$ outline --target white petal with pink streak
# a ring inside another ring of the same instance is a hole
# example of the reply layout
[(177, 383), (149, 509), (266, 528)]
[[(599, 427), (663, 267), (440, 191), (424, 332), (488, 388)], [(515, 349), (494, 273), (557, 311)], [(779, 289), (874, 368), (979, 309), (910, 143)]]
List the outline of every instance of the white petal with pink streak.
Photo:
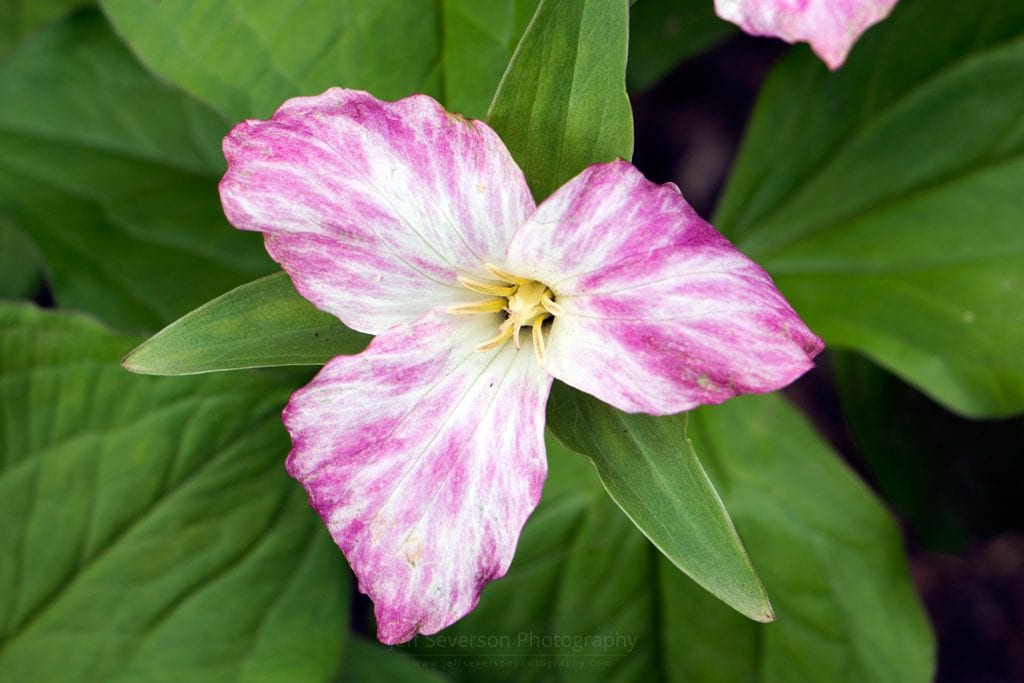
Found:
[(418, 634), (436, 633), (475, 607), (483, 586), (507, 572), (523, 524), (538, 502), (546, 472), (543, 436), (545, 404), (552, 379), (537, 364), (528, 345), (518, 351), (510, 344), (487, 354), (473, 348), (496, 332), (499, 315), (455, 316), (432, 312), (413, 324), (400, 324), (376, 338), (362, 355), (334, 358), (305, 389), (295, 392), (283, 416), (294, 443), (286, 467), (302, 483), (358, 578), (360, 589), (375, 601), (379, 639), (385, 643), (400, 643)]
[(376, 334), (398, 322), (412, 322), (434, 306), (464, 300), (466, 292), (457, 285), (458, 274), (484, 275), (483, 263), (501, 254), (515, 230), (535, 206), (525, 180), (500, 139), (486, 124), (447, 113), (434, 99), (420, 94), (395, 102), (383, 102), (364, 92), (333, 88), (319, 96), (288, 99), (269, 121), (250, 120), (237, 125), (223, 142), (229, 168), (219, 187), (227, 219), (238, 228), (265, 232), (268, 252), (288, 271), (302, 296), (361, 332)]
[(508, 271), (547, 283), (565, 313), (552, 321), (548, 343), (546, 369), (555, 377), (621, 409), (632, 412), (668, 414), (723, 400), (740, 393), (765, 392), (785, 386), (813, 366), (811, 359), (822, 347), (821, 341), (809, 331), (775, 287), (768, 275), (693, 211), (674, 185), (655, 186), (625, 161), (589, 167), (546, 200), (513, 238), (503, 265)]

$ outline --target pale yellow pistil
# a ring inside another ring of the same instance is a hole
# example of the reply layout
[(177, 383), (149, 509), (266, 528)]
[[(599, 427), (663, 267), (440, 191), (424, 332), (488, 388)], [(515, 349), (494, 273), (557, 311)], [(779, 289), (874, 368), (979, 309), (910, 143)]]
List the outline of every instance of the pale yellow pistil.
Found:
[(498, 328), (498, 334), (477, 347), (477, 351), (486, 352), (498, 348), (511, 338), (516, 348), (520, 349), (519, 332), (524, 327), (532, 327), (532, 337), (534, 350), (539, 362), (543, 365), (547, 359), (542, 327), (545, 320), (562, 314), (563, 310), (556, 302), (552, 290), (540, 282), (511, 275), (490, 264), (484, 264), (488, 270), (500, 283), (486, 282), (459, 276), (458, 281), (469, 290), (493, 297), (489, 299), (449, 307), (449, 312), (457, 314), (492, 313), (503, 311), (508, 315)]

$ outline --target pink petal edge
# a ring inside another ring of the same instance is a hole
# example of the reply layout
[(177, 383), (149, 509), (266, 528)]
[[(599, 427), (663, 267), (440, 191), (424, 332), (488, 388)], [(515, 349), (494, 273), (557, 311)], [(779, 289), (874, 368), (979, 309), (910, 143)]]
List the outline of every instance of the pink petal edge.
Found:
[(723, 19), (736, 24), (751, 35), (778, 37), (788, 42), (808, 42), (816, 54), (834, 71), (841, 66), (855, 43), (868, 28), (888, 16), (898, 0), (715, 0), (716, 13)]
[(546, 472), (543, 413), (552, 380), (536, 362), (529, 347), (518, 351), (510, 344), (493, 353), (478, 353), (473, 348), (495, 332), (500, 316), (454, 316), (436, 311), (411, 324), (401, 324), (376, 337), (361, 355), (335, 358), (305, 387), (293, 395), (283, 415), (294, 444), (287, 461), (288, 472), (302, 483), (358, 578), (360, 589), (374, 600), (380, 642), (394, 644), (443, 629), (473, 609), (485, 584), (507, 573), (522, 526), (538, 502)]
[(457, 274), (482, 272), (482, 262), (502, 253), (513, 233), (535, 206), (524, 178), (499, 137), (486, 124), (449, 113), (427, 95), (416, 95), (394, 102), (383, 102), (364, 92), (334, 88), (318, 96), (286, 100), (269, 121), (251, 120), (237, 124), (223, 142), (228, 169), (219, 187), (227, 219), (239, 229), (265, 232), (268, 252), (289, 273), (300, 293), (319, 308), (337, 315), (348, 327), (376, 335), (394, 324), (414, 321), (434, 306), (464, 300), (466, 292), (456, 282)]
[(721, 402), (737, 394), (768, 392), (788, 384), (814, 366), (811, 360), (822, 348), (822, 341), (806, 327), (761, 268), (734, 248), (724, 237), (695, 213), (673, 184), (659, 186), (645, 179), (633, 166), (622, 160), (590, 167), (543, 202), (513, 238), (503, 265), (510, 271), (548, 283), (566, 313), (553, 321), (548, 342), (546, 370), (559, 379), (623, 410), (661, 415)]

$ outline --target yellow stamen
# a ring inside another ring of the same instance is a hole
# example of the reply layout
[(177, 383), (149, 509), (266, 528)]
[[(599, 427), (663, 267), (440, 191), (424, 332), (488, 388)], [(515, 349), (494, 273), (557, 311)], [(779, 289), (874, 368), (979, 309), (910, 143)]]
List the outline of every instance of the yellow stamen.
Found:
[(564, 314), (564, 309), (551, 298), (545, 295), (540, 301), (541, 306), (553, 316), (559, 316)]
[(474, 302), (454, 305), (447, 308), (447, 312), (453, 314), (466, 314), (493, 313), (501, 311), (505, 308), (508, 299), (491, 299)]
[(506, 286), (483, 282), (459, 275), (457, 279), (461, 284), (472, 291), (483, 294), (497, 296), (508, 297), (515, 293), (517, 287), (514, 285)]
[(511, 284), (520, 285), (530, 283), (532, 280), (517, 277), (513, 275), (509, 274), (490, 263), (485, 263), (485, 268), (498, 279)]
[(535, 355), (542, 366), (546, 361), (546, 353), (543, 324), (548, 319), (564, 314), (564, 309), (556, 303), (553, 291), (541, 282), (512, 275), (489, 263), (485, 263), (486, 270), (501, 283), (495, 283), (463, 276), (456, 278), (461, 285), (474, 292), (494, 297), (475, 302), (452, 305), (448, 310), (452, 314), (491, 314), (503, 311), (507, 314), (499, 327), (497, 335), (476, 347), (477, 351), (486, 352), (499, 348), (511, 338), (517, 351), (521, 348), (520, 333), (524, 327), (532, 327), (532, 339)]
[(542, 328), (543, 322), (551, 316), (547, 315), (542, 315), (533, 321), (532, 328), (532, 337), (535, 354), (540, 365), (544, 366), (546, 362), (546, 351)]
[(499, 333), (491, 339), (476, 347), (476, 351), (481, 352), (485, 352), (490, 351), (499, 347), (513, 335), (513, 326), (506, 321), (499, 329)]

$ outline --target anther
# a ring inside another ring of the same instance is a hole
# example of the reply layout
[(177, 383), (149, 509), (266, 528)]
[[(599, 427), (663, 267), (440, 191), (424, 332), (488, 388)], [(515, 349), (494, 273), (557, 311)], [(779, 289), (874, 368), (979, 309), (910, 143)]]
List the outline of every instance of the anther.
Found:
[(502, 311), (507, 303), (507, 299), (491, 299), (474, 302), (452, 305), (446, 309), (449, 314), (466, 314), (493, 313)]
[(513, 326), (509, 321), (505, 321), (501, 326), (497, 335), (491, 339), (477, 346), (475, 350), (479, 352), (485, 352), (490, 351), (499, 347), (513, 335)]
[(550, 317), (549, 315), (541, 315), (533, 322), (532, 337), (535, 354), (540, 365), (544, 366), (546, 362), (546, 351), (542, 327), (544, 321)]
[(456, 277), (459, 283), (471, 291), (492, 297), (481, 301), (451, 305), (447, 311), (456, 314), (490, 314), (502, 312), (506, 314), (498, 329), (498, 334), (476, 347), (476, 351), (485, 352), (497, 349), (511, 339), (517, 351), (521, 348), (520, 333), (524, 327), (532, 327), (531, 334), (534, 351), (539, 362), (543, 365), (547, 361), (543, 327), (543, 323), (550, 318), (564, 314), (564, 308), (555, 302), (553, 292), (542, 282), (518, 277), (504, 271), (493, 264), (485, 263), (486, 270), (500, 282), (491, 282), (464, 276)]
[(506, 286), (478, 281), (464, 276), (458, 276), (457, 281), (471, 291), (487, 295), (506, 297), (513, 295), (516, 292), (517, 286), (513, 285)]
[(530, 280), (525, 278), (520, 278), (513, 275), (509, 274), (490, 263), (485, 263), (485, 268), (498, 279), (510, 284), (519, 285), (530, 283)]
[(564, 314), (564, 309), (552, 299), (548, 296), (543, 296), (540, 301), (541, 306), (553, 316), (559, 316)]

